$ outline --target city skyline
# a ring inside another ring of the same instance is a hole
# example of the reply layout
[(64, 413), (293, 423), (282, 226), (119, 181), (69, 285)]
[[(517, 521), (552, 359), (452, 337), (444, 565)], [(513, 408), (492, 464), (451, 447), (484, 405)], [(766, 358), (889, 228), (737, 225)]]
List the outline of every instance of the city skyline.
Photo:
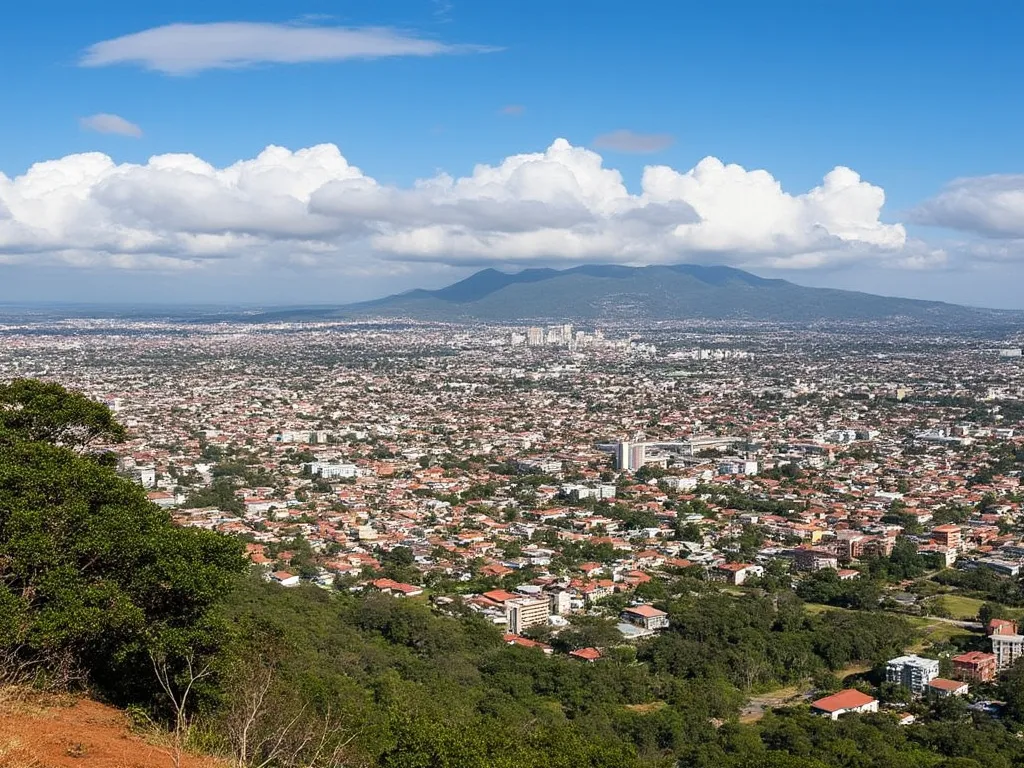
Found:
[(1010, 36), (1024, 10), (1005, 2), (980, 15), (951, 3), (931, 4), (928, 16), (874, 2), (830, 9), (737, 2), (711, 8), (657, 3), (627, 12), (569, 2), (559, 6), (401, 2), (387, 5), (306, 3), (285, 14), (267, 2), (249, 4), (243, 17), (226, 3), (187, 3), (170, 8), (136, 8), (112, 0), (86, 12), (66, 2), (12, 12), (0, 36), (0, 63), (16, 77), (6, 93), (10, 118), (0, 130), (0, 301), (61, 301), (264, 304), (344, 303), (452, 283), (488, 265), (508, 272), (532, 266), (570, 267), (579, 264), (725, 264), (798, 283), (1001, 308), (1024, 308), (1016, 283), (1024, 274), (1024, 153), (1016, 139), (1024, 113), (1000, 88), (1024, 69)]

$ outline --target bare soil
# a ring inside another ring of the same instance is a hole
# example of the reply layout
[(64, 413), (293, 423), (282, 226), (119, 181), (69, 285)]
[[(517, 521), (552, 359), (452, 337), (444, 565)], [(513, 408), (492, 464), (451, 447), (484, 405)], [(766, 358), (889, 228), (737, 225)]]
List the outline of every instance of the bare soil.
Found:
[[(29, 698), (23, 701), (6, 703), (0, 710), (0, 768), (174, 768), (170, 749), (152, 742), (131, 731), (128, 720), (121, 711), (86, 699), (42, 700)], [(208, 757), (183, 755), (180, 768), (227, 768), (227, 763)]]

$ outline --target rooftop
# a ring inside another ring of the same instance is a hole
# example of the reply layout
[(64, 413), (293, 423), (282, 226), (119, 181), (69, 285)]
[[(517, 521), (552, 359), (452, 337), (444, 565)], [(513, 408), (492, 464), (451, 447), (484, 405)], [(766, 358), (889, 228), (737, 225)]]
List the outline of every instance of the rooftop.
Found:
[(876, 699), (855, 689), (848, 689), (812, 702), (811, 706), (815, 709), (826, 712), (834, 712), (852, 709), (869, 704)]

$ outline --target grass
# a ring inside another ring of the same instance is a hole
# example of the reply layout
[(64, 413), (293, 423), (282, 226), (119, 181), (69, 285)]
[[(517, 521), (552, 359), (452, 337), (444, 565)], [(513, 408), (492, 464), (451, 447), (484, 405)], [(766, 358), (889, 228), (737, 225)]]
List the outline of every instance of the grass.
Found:
[(815, 603), (804, 603), (803, 607), (805, 612), (812, 615), (818, 615), (832, 611), (842, 611), (847, 609)]
[(908, 617), (909, 622), (920, 635), (919, 641), (915, 643), (911, 650), (920, 651), (929, 644), (935, 644), (949, 642), (954, 638), (977, 638), (979, 634), (952, 624), (925, 617)]
[(664, 701), (660, 700), (641, 704), (631, 704), (625, 705), (626, 709), (639, 714), (647, 714), (658, 711), (666, 707), (667, 703)]
[(977, 620), (978, 612), (984, 601), (978, 599), (956, 594), (948, 594), (937, 598), (937, 602), (941, 604), (949, 613), (950, 617), (959, 620)]

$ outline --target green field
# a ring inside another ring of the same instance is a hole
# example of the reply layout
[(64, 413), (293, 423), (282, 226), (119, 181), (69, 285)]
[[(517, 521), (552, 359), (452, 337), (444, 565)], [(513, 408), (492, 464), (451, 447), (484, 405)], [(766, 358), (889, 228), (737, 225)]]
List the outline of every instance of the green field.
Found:
[(950, 617), (959, 620), (976, 621), (979, 610), (984, 601), (979, 599), (967, 597), (955, 594), (949, 594), (937, 598), (937, 602), (944, 606), (949, 613)]

